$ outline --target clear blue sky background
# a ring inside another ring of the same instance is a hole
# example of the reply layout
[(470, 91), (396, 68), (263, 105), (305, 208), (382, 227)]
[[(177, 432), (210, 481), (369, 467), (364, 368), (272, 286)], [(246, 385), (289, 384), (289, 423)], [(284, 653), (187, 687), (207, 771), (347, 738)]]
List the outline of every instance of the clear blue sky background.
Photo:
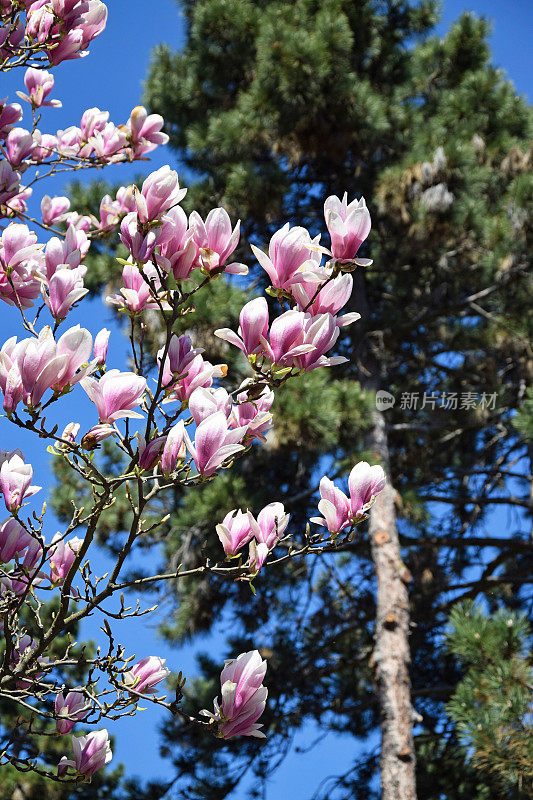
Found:
[[(63, 64), (55, 71), (56, 87), (53, 96), (63, 100), (63, 110), (44, 110), (41, 131), (46, 132), (77, 123), (86, 108), (94, 106), (109, 110), (115, 123), (126, 121), (132, 107), (138, 103), (152, 48), (159, 42), (164, 42), (175, 48), (183, 43), (183, 24), (179, 10), (173, 0), (109, 0), (109, 22), (105, 33), (93, 44), (89, 58)], [(529, 0), (479, 0), (470, 3), (459, 0), (447, 0), (443, 5), (443, 17), (437, 33), (444, 34), (453, 20), (465, 9), (492, 18), (494, 22), (492, 45), (495, 64), (505, 70), (519, 92), (531, 97), (532, 81), (529, 60), (530, 32), (533, 28), (533, 3)], [(277, 772), (269, 786), (268, 800), (281, 800), (290, 794), (294, 800), (307, 800), (322, 778), (345, 770), (354, 756), (353, 741), (330, 737), (309, 754), (292, 754)], [(159, 714), (156, 710), (149, 710), (134, 720), (128, 718), (108, 727), (116, 737), (115, 760), (124, 763), (129, 774), (140, 774), (144, 777), (171, 777), (170, 765), (159, 757), (156, 730)], [(195, 670), (193, 649), (171, 650), (159, 640), (155, 629), (146, 620), (124, 623), (121, 639), (129, 651), (141, 656), (156, 653), (167, 657), (170, 667), (194, 676)], [(113, 331), (109, 362), (114, 366), (124, 367), (127, 345), (113, 322), (111, 313), (99, 300), (84, 304), (69, 317), (70, 324), (80, 323), (95, 333), (103, 326), (111, 327)], [(35, 481), (45, 488), (35, 499), (35, 506), (44, 499), (50, 476), (47, 454), (35, 450), (35, 443), (23, 436), (6, 421), (2, 419), (0, 445), (4, 448), (22, 447), (35, 467)], [(89, 425), (96, 421), (94, 410), (80, 389), (70, 401), (72, 413)], [(3, 305), (0, 317), (0, 341), (21, 333), (16, 312)], [(116, 166), (105, 171), (106, 178), (128, 183), (145, 164), (124, 167)], [(8, 94), (13, 101), (15, 89), (22, 88), (22, 75), (11, 74), (3, 79), (1, 96)], [(176, 165), (175, 155), (163, 148), (153, 154), (151, 170), (167, 163)], [(216, 636), (197, 643), (195, 649), (220, 648), (224, 631), (221, 627)], [(316, 731), (307, 728), (295, 744), (305, 747), (313, 741)], [(98, 636), (98, 621), (92, 620), (83, 631), (90, 636)], [(61, 194), (59, 181), (43, 188), (43, 193)], [(52, 520), (48, 531), (50, 538), (57, 528)], [(102, 556), (97, 564), (105, 571), (106, 559)], [(239, 796), (243, 800), (248, 793), (244, 790)]]

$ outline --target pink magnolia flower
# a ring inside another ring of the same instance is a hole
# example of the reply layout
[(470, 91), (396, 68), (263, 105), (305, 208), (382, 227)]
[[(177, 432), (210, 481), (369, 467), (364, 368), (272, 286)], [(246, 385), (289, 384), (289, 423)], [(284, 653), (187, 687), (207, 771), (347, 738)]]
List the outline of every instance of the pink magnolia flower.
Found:
[(29, 131), (20, 127), (16, 127), (11, 129), (6, 138), (5, 144), (8, 160), (12, 166), (16, 168), (21, 166), (23, 161), (30, 156), (37, 145), (34, 135)]
[[(142, 269), (133, 264), (126, 264), (123, 269), (122, 276), (124, 285), (119, 294), (110, 295), (106, 297), (106, 302), (118, 306), (120, 310), (132, 316), (136, 315), (147, 309), (159, 308), (152, 287), (157, 291), (161, 288), (161, 281), (153, 264), (145, 264)], [(160, 301), (163, 307), (168, 308), (166, 301)]]
[(87, 364), (92, 348), (92, 338), (89, 332), (78, 325), (67, 330), (56, 343), (51, 329), (47, 326), (41, 330), (37, 339), (31, 338), (26, 339), (17, 344), (15, 336), (4, 344), (0, 352), (0, 385), (5, 395), (4, 406), (6, 411), (12, 411), (21, 398), (27, 406), (38, 406), (47, 389), (51, 389), (57, 394), (67, 391), (94, 369), (94, 365)]
[(253, 534), (255, 538), (259, 543), (264, 543), (270, 551), (284, 533), (290, 520), (290, 515), (285, 512), (283, 504), (278, 502), (274, 502), (265, 506), (254, 521), (253, 530)]
[(210, 387), (199, 387), (193, 391), (189, 399), (189, 410), (196, 424), (200, 424), (205, 418), (218, 411), (222, 411), (228, 420), (232, 410), (232, 400), (225, 388), (221, 387), (214, 389)]
[(143, 658), (124, 674), (124, 683), (127, 688), (131, 689), (140, 694), (153, 694), (157, 685), (168, 677), (170, 670), (165, 667), (165, 660), (155, 656), (151, 656)]
[(137, 213), (133, 212), (127, 214), (122, 221), (120, 231), (120, 236), (122, 243), (126, 246), (134, 260), (145, 263), (151, 259), (160, 236), (160, 229), (152, 229), (145, 234), (139, 227), (139, 221)]
[(257, 439), (264, 442), (266, 434), (270, 428), (272, 423), (272, 416), (270, 409), (274, 400), (274, 392), (266, 387), (259, 397), (253, 400), (248, 399), (247, 391), (237, 394), (237, 403), (233, 405), (231, 419), (231, 427), (244, 426), (248, 429), (244, 442), (248, 442)]
[(349, 360), (341, 356), (326, 357), (326, 353), (333, 347), (337, 340), (340, 332), (336, 318), (329, 314), (324, 314), (313, 316), (305, 314), (303, 324), (305, 343), (312, 345), (312, 349), (298, 356), (296, 362), (301, 368), (308, 372), (320, 366), (331, 366), (344, 363)]
[(251, 245), (254, 254), (262, 267), (267, 273), (273, 286), (280, 289), (288, 289), (307, 276), (312, 276), (320, 264), (322, 250), (318, 244), (320, 236), (312, 240), (307, 229), (298, 226), (291, 229), (288, 222), (273, 235), (270, 242), (268, 256), (256, 246)]
[(128, 186), (126, 187), (121, 187), (117, 190), (116, 197), (116, 202), (119, 206), (121, 215), (136, 211), (136, 205), (133, 190), (133, 186)]
[[(114, 123), (108, 122), (102, 130), (95, 132), (88, 141), (88, 145), (96, 158), (104, 160), (109, 163), (123, 160), (124, 153), (122, 152), (127, 143), (127, 138), (125, 133), (122, 129), (117, 127)], [(85, 155), (85, 147), (81, 152)]]
[(252, 577), (256, 576), (260, 571), (270, 551), (266, 543), (262, 542), (258, 542), (254, 539), (251, 539), (249, 546), (249, 557), (247, 562), (247, 566)]
[[(326, 283), (329, 274), (325, 273), (322, 280), (318, 282), (302, 281), (292, 287), (292, 292), (301, 310), (309, 312), (313, 316), (328, 313), (335, 316), (347, 302), (352, 294), (353, 284), (353, 277), (349, 274), (343, 274)], [(336, 324), (341, 327), (359, 319), (360, 315), (356, 313), (350, 313), (337, 318)], [(317, 294), (317, 290), (323, 282), (323, 287)]]
[(100, 214), (99, 230), (104, 231), (110, 231), (117, 225), (122, 214), (122, 209), (121, 205), (117, 200), (113, 200), (110, 195), (104, 195), (101, 201), (99, 210)]
[(213, 475), (223, 462), (245, 448), (240, 443), (246, 431), (245, 428), (228, 429), (228, 420), (223, 412), (216, 412), (202, 421), (196, 428), (194, 445), (190, 439), (186, 430), (184, 434), (186, 445), (193, 458), (199, 474), (206, 477)]
[(53, 585), (61, 585), (65, 580), (84, 541), (78, 537), (74, 537), (66, 542), (59, 532), (52, 540), (53, 547), (50, 551), (50, 580)]
[(218, 329), (213, 333), (219, 338), (225, 340), (242, 350), (248, 356), (263, 353), (265, 340), (268, 333), (269, 319), (268, 306), (265, 297), (259, 297), (245, 304), (240, 313), (238, 334), (228, 328)]
[(372, 262), (368, 259), (357, 259), (356, 255), (363, 241), (368, 237), (371, 227), (370, 215), (363, 197), (360, 201), (354, 200), (348, 204), (346, 192), (341, 200), (334, 195), (327, 198), (324, 205), (324, 212), (326, 224), (331, 238), (331, 253), (333, 257), (341, 261), (352, 261), (361, 266), (369, 266)]
[(58, 139), (56, 135), (48, 134), (41, 134), (40, 140), (37, 140), (36, 147), (32, 154), (32, 161), (40, 164), (48, 159), (57, 151), (58, 145)]
[(0, 298), (11, 305), (15, 305), (17, 300), (24, 309), (33, 306), (33, 300), (39, 295), (41, 288), (41, 282), (40, 278), (43, 262), (42, 245), (37, 244), (37, 236), (25, 225), (17, 223), (10, 223), (4, 230), (0, 239)]
[(76, 302), (83, 298), (89, 292), (84, 286), (84, 279), (87, 269), (85, 266), (80, 266), (71, 270), (67, 265), (60, 265), (48, 281), (48, 292), (43, 285), (42, 294), (45, 303), (49, 309), (52, 316), (57, 320), (63, 320)]
[(231, 511), (225, 516), (222, 523), (216, 525), (216, 532), (222, 544), (225, 553), (229, 556), (235, 556), (241, 548), (249, 542), (253, 535), (252, 524), (253, 526), (253, 517), (249, 511), (243, 513), (240, 509)]
[(350, 472), (348, 481), (350, 497), (347, 497), (328, 477), (323, 477), (320, 482), (320, 490), (321, 500), (317, 506), (323, 517), (312, 518), (311, 521), (327, 528), (329, 532), (335, 535), (345, 528), (355, 524), (362, 519), (372, 505), (376, 497), (386, 485), (385, 473), (380, 465), (371, 466), (366, 462), (359, 462)]
[(133, 154), (135, 158), (139, 158), (154, 150), (157, 146), (166, 144), (169, 139), (168, 135), (161, 131), (164, 121), (161, 116), (156, 114), (148, 115), (146, 109), (142, 106), (136, 106), (132, 111), (129, 119), (127, 125), (131, 133), (131, 140), (133, 148)]
[(67, 197), (61, 196), (56, 196), (52, 198), (46, 194), (41, 201), (41, 213), (44, 225), (51, 225), (55, 222), (63, 221), (70, 207), (70, 201)]
[(72, 736), (72, 743), (74, 760), (68, 759), (63, 755), (58, 766), (58, 776), (64, 775), (70, 766), (80, 775), (91, 777), (113, 759), (107, 730), (103, 729), (89, 733), (86, 737), (76, 737)]
[(159, 252), (156, 256), (158, 263), (166, 273), (172, 271), (177, 282), (188, 278), (195, 264), (199, 250), (192, 237), (192, 232), (188, 227), (186, 214), (180, 206), (176, 206), (164, 215), (158, 243)]
[(176, 205), (185, 197), (187, 189), (180, 189), (177, 172), (167, 165), (154, 172), (145, 179), (140, 192), (134, 189), (135, 198), (137, 206), (138, 216), (141, 223), (146, 223), (157, 219)]
[[(169, 344), (168, 350), (165, 357), (162, 378), (164, 387), (168, 388), (179, 379), (185, 376), (189, 367), (197, 356), (203, 351), (199, 348), (193, 348), (192, 341), (189, 335), (183, 335), (179, 337), (173, 335)], [(160, 368), (164, 353), (164, 347), (157, 354), (157, 361)]]
[(100, 330), (96, 337), (95, 336), (93, 355), (95, 360), (98, 365), (104, 365), (106, 361), (110, 334), (110, 330), (105, 328)]
[[(65, 427), (61, 435), (61, 439), (65, 440), (71, 444), (74, 443), (79, 432), (80, 428), (80, 423), (69, 422)], [(60, 443), (60, 447), (65, 446)]]
[(262, 684), (266, 671), (266, 661), (262, 660), (258, 650), (240, 654), (236, 659), (226, 661), (220, 677), (222, 694), (222, 701), (219, 706), (218, 697), (214, 702), (214, 713), (204, 710), (200, 713), (211, 718), (217, 725), (217, 736), (226, 739), (239, 735), (264, 738), (264, 733), (260, 732), (261, 725), (256, 723), (265, 708), (268, 691)]
[(45, 249), (46, 274), (48, 281), (60, 265), (66, 265), (72, 269), (80, 266), (82, 258), (86, 253), (90, 247), (90, 243), (84, 229), (78, 229), (73, 225), (69, 223), (66, 234), (65, 239), (60, 239), (56, 237), (51, 238), (48, 242)]
[(5, 139), (5, 137), (14, 125), (21, 120), (23, 115), (22, 108), (19, 103), (7, 104), (5, 99), (0, 102), (0, 139)]
[(7, 203), (9, 201), (16, 196), (19, 190), (21, 177), (20, 173), (14, 169), (12, 165), (6, 160), (0, 160), (0, 205)]
[(0, 490), (2, 491), (7, 510), (11, 512), (17, 512), (22, 505), (25, 499), (31, 497), (42, 488), (31, 484), (33, 476), (33, 467), (29, 464), (25, 464), (24, 460), (18, 453), (14, 453), (11, 457), (4, 461), (0, 469)]
[(90, 711), (86, 699), (82, 693), (78, 691), (69, 691), (65, 697), (63, 692), (58, 693), (55, 700), (56, 728), (57, 732), (64, 736), (72, 730), (77, 721), (84, 719)]
[(30, 534), (25, 531), (17, 520), (12, 517), (9, 517), (0, 524), (0, 562), (7, 563), (24, 550), (33, 540)]
[(147, 443), (144, 437), (138, 432), (136, 435), (138, 443), (138, 465), (141, 470), (149, 470), (153, 468), (157, 462), (162, 449), (166, 441), (167, 436), (157, 437)]
[(102, 111), (96, 107), (92, 107), (92, 108), (85, 110), (80, 121), (80, 128), (81, 138), (84, 142), (88, 142), (91, 137), (104, 129), (109, 119), (109, 111)]
[(198, 249), (200, 264), (206, 272), (221, 271), (231, 274), (239, 274), (244, 275), (248, 273), (248, 267), (240, 262), (225, 263), (236, 248), (240, 238), (240, 219), (233, 230), (229, 216), (224, 208), (217, 208), (210, 211), (204, 223), (197, 212), (193, 212), (190, 217), (190, 227), (192, 231), (193, 239)]
[(27, 95), (19, 91), (17, 93), (18, 96), (31, 104), (33, 108), (37, 108), (45, 106), (57, 108), (63, 106), (60, 100), (45, 100), (53, 89), (54, 83), (54, 79), (53, 75), (45, 70), (41, 70), (30, 67), (25, 73), (24, 82), (29, 95)]
[(161, 456), (161, 467), (163, 474), (168, 475), (172, 474), (180, 462), (184, 460), (186, 453), (186, 447), (184, 441), (184, 433), (185, 429), (183, 420), (179, 420), (170, 430), (163, 448)]
[(96, 404), (99, 414), (100, 422), (112, 424), (118, 419), (126, 417), (143, 419), (142, 414), (132, 410), (142, 402), (142, 397), (146, 389), (146, 379), (131, 372), (122, 372), (115, 369), (108, 372), (98, 380), (91, 378), (85, 378), (80, 382), (91, 400)]

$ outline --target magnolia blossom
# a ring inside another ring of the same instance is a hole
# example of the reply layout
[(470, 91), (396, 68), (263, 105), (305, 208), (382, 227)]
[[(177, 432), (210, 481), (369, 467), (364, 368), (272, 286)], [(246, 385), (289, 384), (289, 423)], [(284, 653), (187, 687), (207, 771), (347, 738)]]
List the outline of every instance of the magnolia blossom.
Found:
[[(106, 297), (106, 303), (119, 306), (120, 310), (133, 316), (147, 309), (160, 308), (154, 294), (161, 288), (161, 281), (153, 264), (147, 264), (141, 269), (131, 264), (126, 264), (123, 269), (122, 276), (124, 287), (120, 289), (120, 293)], [(168, 303), (160, 301), (163, 308), (169, 308)]]
[(20, 167), (24, 159), (31, 155), (38, 143), (31, 132), (21, 127), (15, 127), (10, 130), (5, 141), (5, 147), (8, 160), (13, 167)]
[(256, 399), (249, 399), (248, 392), (242, 392), (237, 395), (237, 403), (232, 406), (231, 423), (231, 427), (245, 426), (248, 430), (244, 441), (248, 442), (254, 439), (261, 441), (265, 441), (265, 436), (271, 427), (272, 421), (272, 416), (270, 409), (274, 400), (274, 392), (266, 387)]
[(199, 387), (193, 391), (189, 399), (189, 410), (196, 424), (200, 424), (203, 420), (218, 411), (222, 411), (228, 420), (229, 420), (233, 405), (231, 398), (224, 387), (213, 388)]
[(4, 409), (9, 412), (14, 410), (21, 399), (30, 407), (38, 406), (47, 389), (51, 389), (57, 394), (68, 390), (93, 370), (95, 366), (88, 363), (92, 347), (92, 338), (89, 332), (78, 325), (66, 331), (56, 344), (51, 329), (47, 326), (41, 330), (37, 339), (29, 338), (17, 343), (16, 337), (9, 338), (0, 351), (0, 387), (4, 394)]
[(126, 687), (140, 694), (153, 694), (157, 685), (168, 677), (170, 670), (165, 667), (165, 660), (155, 656), (149, 656), (136, 663), (133, 667), (124, 674), (124, 683)]
[[(349, 274), (342, 274), (329, 281), (329, 273), (325, 272), (322, 281), (316, 282), (302, 281), (292, 287), (292, 292), (301, 310), (307, 311), (313, 316), (328, 313), (335, 316), (348, 301), (352, 293), (353, 285), (353, 277)], [(340, 317), (336, 317), (336, 325), (342, 327), (361, 318), (359, 313), (351, 312)], [(319, 289), (322, 283), (324, 288)]]
[(162, 449), (166, 441), (166, 436), (157, 437), (147, 443), (144, 437), (138, 432), (136, 436), (138, 443), (138, 465), (141, 470), (148, 470), (153, 468), (157, 462)]
[(9, 517), (0, 524), (0, 562), (7, 563), (24, 551), (33, 540), (31, 535), (25, 530), (19, 522), (12, 517)]
[(60, 265), (48, 281), (48, 292), (43, 285), (42, 294), (44, 301), (49, 309), (52, 316), (57, 320), (63, 320), (67, 316), (73, 305), (81, 299), (89, 292), (84, 286), (84, 278), (88, 268), (81, 266), (71, 269), (66, 265)]
[(191, 397), (194, 391), (200, 387), (211, 387), (214, 378), (224, 376), (227, 371), (226, 365), (213, 365), (198, 354), (192, 360), (188, 362), (185, 368), (186, 372), (177, 379), (173, 378), (183, 366), (179, 361), (175, 362), (176, 372), (171, 371), (170, 358), (165, 361), (163, 379), (163, 385), (167, 392), (168, 400), (178, 400), (184, 404)]
[(93, 355), (95, 360), (98, 365), (104, 365), (106, 361), (108, 346), (111, 331), (105, 328), (100, 330), (95, 338), (94, 343)]
[(4, 138), (13, 126), (22, 119), (23, 113), (22, 108), (19, 103), (7, 104), (5, 99), (0, 101), (0, 138)]
[(84, 719), (89, 712), (86, 700), (83, 694), (78, 691), (69, 691), (65, 697), (63, 692), (58, 693), (55, 700), (56, 728), (57, 732), (63, 735), (68, 734), (72, 729), (77, 721)]
[(386, 483), (386, 478), (382, 467), (378, 465), (371, 466), (366, 462), (359, 462), (351, 471), (348, 479), (349, 493), (349, 498), (327, 477), (322, 478), (319, 485), (321, 498), (318, 507), (323, 517), (315, 517), (310, 520), (327, 528), (329, 532), (335, 535), (345, 528), (355, 524), (363, 518), (372, 505), (376, 497), (383, 489)]
[(166, 438), (161, 455), (161, 467), (163, 474), (168, 475), (174, 472), (180, 462), (184, 460), (186, 453), (186, 448), (184, 440), (184, 435), (185, 429), (183, 420), (179, 420), (171, 429)]
[(21, 178), (20, 172), (16, 171), (12, 165), (6, 160), (0, 160), (0, 205), (12, 200), (19, 191)]
[(266, 672), (267, 664), (261, 657), (258, 650), (240, 654), (236, 659), (226, 661), (220, 677), (222, 696), (222, 701), (219, 705), (218, 698), (214, 700), (214, 713), (204, 710), (200, 712), (205, 716), (210, 717), (217, 726), (217, 736), (226, 739), (240, 735), (261, 738), (265, 736), (259, 729), (263, 726), (257, 722), (265, 707), (268, 690), (262, 684)]
[(177, 172), (166, 165), (149, 175), (143, 183), (141, 191), (134, 189), (135, 198), (140, 222), (145, 223), (155, 220), (178, 203), (185, 197), (187, 189), (180, 189)]
[(360, 201), (354, 200), (348, 203), (346, 192), (341, 200), (334, 195), (327, 198), (324, 205), (324, 214), (326, 223), (331, 239), (331, 255), (340, 261), (352, 261), (361, 266), (369, 266), (372, 262), (368, 259), (357, 259), (356, 255), (363, 241), (368, 237), (371, 227), (370, 215), (363, 197)]
[(109, 371), (98, 380), (91, 378), (84, 378), (81, 382), (82, 387), (97, 407), (101, 423), (113, 423), (118, 419), (127, 417), (140, 419), (143, 415), (133, 410), (137, 406), (141, 403), (143, 395), (146, 389), (146, 379), (131, 372), (122, 372), (115, 369)]
[(149, 115), (143, 106), (136, 106), (132, 111), (129, 119), (127, 123), (127, 127), (130, 131), (131, 141), (133, 148), (134, 157), (139, 158), (154, 150), (157, 146), (166, 144), (169, 139), (168, 135), (161, 131), (164, 121), (160, 115), (154, 114)]
[(240, 509), (231, 511), (225, 516), (222, 523), (216, 525), (216, 531), (224, 549), (227, 556), (235, 556), (241, 548), (249, 542), (253, 535), (253, 525), (254, 521), (250, 511), (242, 512)]
[(239, 274), (243, 275), (248, 273), (248, 266), (238, 262), (225, 263), (236, 248), (240, 238), (240, 219), (233, 230), (229, 216), (224, 208), (217, 208), (210, 211), (204, 223), (197, 212), (193, 212), (190, 217), (190, 225), (194, 241), (198, 249), (200, 263), (204, 270), (208, 272), (224, 271), (230, 274)]
[(2, 491), (7, 510), (11, 512), (17, 512), (22, 505), (25, 499), (31, 497), (42, 488), (32, 484), (33, 474), (33, 469), (30, 464), (26, 464), (21, 456), (16, 452), (2, 463), (0, 470), (0, 490)]
[(65, 238), (61, 239), (54, 237), (49, 240), (45, 249), (45, 254), (46, 276), (49, 281), (52, 276), (61, 265), (66, 265), (70, 268), (73, 269), (79, 266), (83, 257), (89, 249), (90, 243), (84, 230), (78, 229), (73, 225), (69, 223)]
[[(268, 307), (264, 298), (258, 298), (244, 305), (239, 318), (240, 322), (238, 334), (227, 328), (215, 330), (215, 335), (240, 348), (248, 357), (261, 355), (273, 364), (306, 371), (310, 371), (318, 367), (344, 363), (348, 359), (338, 356), (328, 357), (324, 356), (335, 344), (339, 334), (339, 328), (336, 317), (329, 314), (312, 315), (295, 309), (286, 312), (275, 318), (268, 331)], [(354, 321), (356, 314), (344, 324)]]
[(139, 228), (139, 219), (137, 213), (131, 212), (126, 215), (122, 221), (120, 231), (120, 238), (129, 251), (133, 259), (142, 263), (148, 262), (151, 258), (153, 254), (160, 235), (160, 229), (153, 229), (145, 233)]
[(213, 475), (216, 470), (227, 459), (244, 449), (240, 443), (247, 430), (243, 426), (232, 430), (228, 428), (228, 420), (223, 412), (217, 412), (204, 419), (196, 429), (194, 443), (193, 445), (186, 430), (184, 434), (186, 445), (194, 460), (199, 474), (206, 477)]
[(159, 230), (157, 262), (162, 269), (168, 274), (171, 270), (177, 282), (187, 279), (196, 263), (198, 252), (198, 248), (193, 237), (193, 232), (188, 226), (187, 217), (181, 206), (176, 206), (166, 213), (163, 218), (163, 224)]
[(45, 70), (41, 70), (30, 67), (26, 71), (24, 81), (28, 94), (28, 96), (22, 92), (17, 91), (18, 96), (31, 104), (33, 108), (37, 108), (45, 106), (52, 107), (61, 107), (62, 103), (58, 100), (45, 100), (53, 89), (54, 83), (54, 79), (53, 75)]
[(58, 766), (58, 775), (62, 775), (66, 773), (69, 767), (75, 768), (76, 773), (83, 776), (91, 777), (100, 769), (110, 762), (112, 758), (112, 754), (107, 729), (91, 732), (85, 737), (76, 737), (72, 736), (72, 744), (74, 759), (68, 759), (63, 755)]
[(320, 236), (311, 239), (309, 233), (305, 228), (297, 226), (291, 229), (288, 222), (274, 234), (270, 242), (268, 256), (256, 246), (251, 246), (254, 254), (262, 267), (267, 273), (274, 288), (290, 290), (293, 285), (307, 276), (312, 278), (321, 261), (322, 248), (318, 245)]
[(67, 197), (61, 196), (56, 196), (52, 198), (46, 194), (41, 201), (41, 213), (44, 225), (51, 225), (55, 222), (59, 222), (63, 220), (70, 207), (70, 201)]
[(74, 537), (66, 542), (61, 533), (57, 533), (54, 537), (52, 541), (53, 546), (50, 551), (50, 580), (53, 585), (61, 585), (65, 580), (84, 541), (78, 537)]
[[(41, 290), (40, 274), (43, 266), (43, 260), (42, 245), (38, 244), (36, 234), (30, 231), (27, 225), (16, 223), (10, 223), (3, 231), (0, 240), (0, 298), (11, 305), (19, 304), (23, 308), (28, 308), (33, 305), (33, 301), (39, 294)], [(0, 161), (0, 172), (2, 163)]]

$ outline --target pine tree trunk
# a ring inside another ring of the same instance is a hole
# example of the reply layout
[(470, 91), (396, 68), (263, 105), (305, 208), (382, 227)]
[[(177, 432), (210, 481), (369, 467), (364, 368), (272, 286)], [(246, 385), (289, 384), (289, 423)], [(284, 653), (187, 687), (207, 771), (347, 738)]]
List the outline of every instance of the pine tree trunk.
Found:
[[(416, 800), (415, 757), (413, 734), (413, 711), (410, 698), (409, 601), (406, 584), (410, 579), (410, 575), (401, 558), (396, 522), (395, 493), (392, 484), (388, 483), (379, 495), (371, 511), (369, 529), (372, 556), (377, 578), (377, 598), (375, 646), (372, 658), (381, 717), (381, 751), (380, 760), (382, 800)], [(388, 473), (389, 459), (386, 428), (383, 414), (376, 410), (373, 414), (373, 424), (370, 442), (375, 460), (380, 461)]]

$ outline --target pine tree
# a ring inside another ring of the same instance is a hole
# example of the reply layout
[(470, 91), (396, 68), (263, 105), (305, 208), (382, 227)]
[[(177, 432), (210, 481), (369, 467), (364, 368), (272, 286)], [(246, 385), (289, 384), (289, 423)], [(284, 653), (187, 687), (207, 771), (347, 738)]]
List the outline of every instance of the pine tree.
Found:
[(447, 705), (447, 710), (472, 753), (472, 760), (478, 768), (494, 777), (501, 797), (518, 799), (530, 797), (533, 790), (533, 728), (531, 720), (531, 689), (532, 667), (530, 652), (531, 630), (525, 616), (502, 609), (490, 617), (470, 602), (454, 607), (450, 620), (452, 626), (448, 638), (448, 647), (461, 663), (466, 672)]
[[(431, 2), (198, 0), (184, 3), (188, 39), (182, 52), (156, 50), (145, 90), (149, 106), (165, 117), (173, 146), (193, 178), (185, 206), (203, 212), (220, 203), (242, 219), (247, 239), (263, 245), (286, 217), (318, 233), (323, 199), (330, 194), (366, 195), (375, 221), (368, 249), (376, 264), (368, 272), (356, 272), (355, 308), (363, 317), (339, 343), (352, 360), (345, 369), (301, 378), (277, 401), (274, 436), (253, 463), (243, 458), (229, 480), (202, 489), (201, 501), (175, 496), (171, 519), (160, 538), (171, 564), (218, 550), (213, 527), (231, 507), (257, 508), (274, 499), (283, 499), (300, 531), (316, 506), (316, 475), (326, 462), (340, 477), (361, 456), (388, 464), (393, 488), (374, 509), (369, 538), (363, 534), (336, 559), (321, 559), (317, 565), (291, 564), (263, 581), (253, 599), (240, 583), (221, 591), (209, 581), (176, 590), (176, 611), (163, 633), (178, 642), (211, 628), (222, 613), (235, 624), (227, 650), (246, 649), (260, 628), (270, 659), (269, 744), (207, 742), (173, 722), (166, 726), (165, 743), (180, 776), (175, 797), (228, 797), (248, 768), (264, 778), (288, 746), (293, 733), (310, 719), (364, 741), (381, 719), (373, 688), (376, 677), (382, 706), (387, 699), (385, 657), (394, 659), (394, 635), (402, 645), (404, 680), (410, 637), (412, 694), (421, 721), (416, 730), (418, 798), (486, 799), (498, 790), (493, 773), (476, 774), (443, 710), (461, 675), (457, 664), (442, 647), (442, 636), (454, 598), (483, 595), (494, 609), (504, 602), (522, 606), (533, 556), (524, 528), (532, 507), (530, 481), (532, 451), (527, 439), (525, 387), (531, 381), (526, 256), (531, 239), (531, 110), (490, 62), (487, 22), (464, 14), (444, 39), (425, 37), (437, 18)], [(234, 325), (240, 292), (217, 280), (208, 303), (187, 320), (199, 338), (212, 326)], [(371, 798), (374, 757), (359, 758), (329, 797)], [(412, 774), (415, 762), (408, 730), (405, 741), (385, 754), (386, 764)], [(494, 526), (494, 508), (512, 509), (516, 523), (504, 534)], [(395, 407), (378, 413), (373, 394), (383, 388), (398, 398)], [(206, 655), (201, 664), (206, 694), (217, 669)], [(212, 358), (233, 357), (210, 339), (201, 340)], [(384, 579), (376, 632), (375, 567)], [(486, 399), (469, 408), (460, 402), (467, 392)], [(392, 558), (398, 569), (384, 577), (382, 564)], [(121, 530), (120, 504), (108, 530)], [(408, 397), (426, 392), (415, 409)], [(410, 588), (411, 630), (407, 610), (407, 584)]]

